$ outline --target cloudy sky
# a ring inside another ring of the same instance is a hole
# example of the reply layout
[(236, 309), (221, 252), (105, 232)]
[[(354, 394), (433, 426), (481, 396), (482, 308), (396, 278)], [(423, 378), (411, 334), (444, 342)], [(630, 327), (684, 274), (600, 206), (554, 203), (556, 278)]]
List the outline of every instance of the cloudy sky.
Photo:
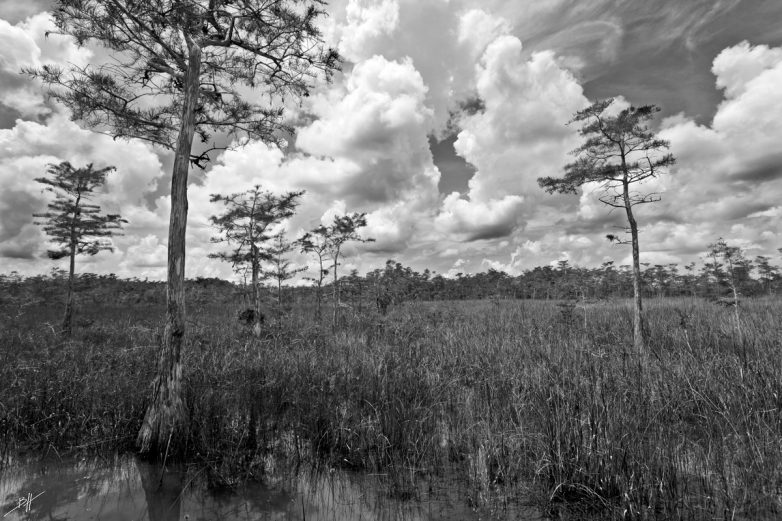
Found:
[[(655, 124), (678, 161), (674, 169), (648, 189), (662, 192), (662, 202), (640, 208), (642, 262), (658, 263), (698, 261), (708, 244), (722, 237), (753, 255), (773, 255), (782, 245), (782, 6), (777, 0), (334, 0), (323, 33), (346, 59), (343, 72), (307, 100), (294, 143), (286, 153), (259, 142), (223, 154), (205, 171), (191, 175), (187, 276), (231, 276), (230, 268), (206, 257), (213, 249), (208, 217), (220, 210), (208, 203), (209, 194), (242, 191), (257, 183), (273, 191), (306, 190), (298, 214), (286, 224), (291, 239), (342, 212), (367, 211), (369, 225), (364, 233), (377, 241), (349, 252), (345, 268), (372, 269), (392, 258), (418, 269), (430, 268), (440, 273), (477, 272), (492, 267), (512, 273), (566, 259), (581, 266), (629, 262), (629, 248), (609, 244), (604, 237), (622, 227), (622, 215), (602, 205), (588, 186), (579, 196), (549, 196), (536, 185), (538, 176), (559, 176), (579, 141), (575, 128), (566, 125), (574, 113), (598, 98), (619, 97), (631, 104), (658, 104), (663, 110)], [(116, 251), (78, 260), (79, 270), (154, 278), (164, 277), (171, 156), (143, 142), (116, 141), (80, 127), (65, 110), (44, 100), (40, 85), (18, 74), (22, 67), (46, 64), (88, 64), (100, 51), (80, 49), (61, 36), (43, 36), (52, 26), (45, 1), (0, 0), (0, 272), (42, 273), (53, 265), (45, 256), (46, 238), (31, 216), (45, 208), (47, 198), (35, 180), (50, 162), (117, 166), (99, 201), (105, 210), (120, 213), (130, 221), (124, 236), (115, 238)]]

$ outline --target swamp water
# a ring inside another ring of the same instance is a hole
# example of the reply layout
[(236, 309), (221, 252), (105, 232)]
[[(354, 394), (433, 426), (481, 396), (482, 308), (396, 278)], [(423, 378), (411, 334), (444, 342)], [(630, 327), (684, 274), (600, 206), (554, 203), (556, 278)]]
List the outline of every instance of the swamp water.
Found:
[(517, 508), (492, 513), (485, 510), (472, 510), (468, 505), (469, 490), (465, 486), (423, 483), (417, 500), (401, 501), (391, 498), (381, 476), (331, 471), (303, 470), (270, 480), (270, 484), (250, 484), (228, 491), (215, 491), (198, 484), (198, 475), (151, 465), (131, 457), (119, 457), (112, 459), (51, 460), (23, 463), (10, 461), (0, 472), (0, 521), (32, 520), (81, 521), (93, 520), (116, 521), (211, 521), (266, 520), (347, 521), (440, 520), (469, 521), (490, 518), (532, 520), (542, 519), (530, 511), (521, 511)]

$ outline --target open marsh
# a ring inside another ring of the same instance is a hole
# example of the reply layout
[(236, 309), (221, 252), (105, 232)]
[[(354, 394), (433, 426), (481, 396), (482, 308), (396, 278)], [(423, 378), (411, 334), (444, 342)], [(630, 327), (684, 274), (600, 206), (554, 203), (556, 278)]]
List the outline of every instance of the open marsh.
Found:
[[(267, 463), (272, 456), (302, 467), (309, 465), (376, 474), (386, 497), (418, 507), (429, 497), (420, 484), (454, 476), (463, 488), (456, 494), (463, 507), (489, 518), (533, 505), (544, 514), (567, 519), (777, 519), (782, 513), (782, 331), (777, 300), (750, 300), (742, 305), (740, 340), (730, 311), (700, 299), (650, 299), (647, 304), (650, 350), (640, 355), (631, 350), (629, 302), (614, 301), (579, 307), (558, 306), (554, 301), (509, 301), (411, 302), (392, 308), (388, 315), (347, 313), (336, 330), (316, 325), (308, 309), (297, 309), (270, 326), (261, 340), (236, 325), (237, 309), (229, 305), (190, 306), (191, 320), (184, 357), (187, 421), (171, 460), (196, 466), (208, 485), (241, 489), (249, 483), (272, 479)], [(130, 452), (144, 412), (157, 356), (158, 310), (146, 306), (85, 306), (79, 310), (83, 323), (66, 342), (45, 323), (58, 317), (58, 307), (5, 312), (1, 344), (0, 428), (6, 454), (23, 451), (65, 457), (72, 454)]]

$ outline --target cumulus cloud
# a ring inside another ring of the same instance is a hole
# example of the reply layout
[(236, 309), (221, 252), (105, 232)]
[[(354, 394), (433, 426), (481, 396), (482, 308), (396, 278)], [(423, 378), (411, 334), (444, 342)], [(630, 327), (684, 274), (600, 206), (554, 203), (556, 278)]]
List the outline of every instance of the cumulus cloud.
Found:
[(427, 137), (432, 129), (432, 110), (425, 105), (427, 87), (411, 60), (390, 61), (381, 56), (374, 56), (356, 65), (346, 81), (344, 93), (335, 92), (315, 100), (313, 110), (320, 117), (310, 125), (300, 130), (297, 145), (304, 153), (342, 163), (343, 176), (329, 176), (330, 198), (346, 201), (348, 211), (368, 211), (368, 232), (378, 241), (368, 247), (383, 252), (401, 251), (416, 232), (429, 221), (439, 199), (438, 184), (440, 173), (434, 165)]
[(392, 36), (399, 23), (399, 5), (396, 0), (350, 0), (346, 9), (346, 22), (342, 30), (342, 36), (339, 43), (339, 48), (347, 59), (357, 61), (361, 59), (367, 47), (375, 40), (382, 36)]
[(79, 66), (86, 65), (93, 53), (84, 48), (79, 48), (68, 38), (55, 34), (47, 35), (47, 31), (53, 31), (55, 27), (50, 15), (46, 13), (39, 13), (14, 25), (0, 18), (0, 103), (12, 107), (24, 117), (34, 118), (50, 112), (39, 89), (32, 88), (34, 82), (20, 73), (23, 67), (39, 67), (43, 65), (61, 65), (69, 63)]
[[(667, 0), (661, 6), (619, 6), (607, 0), (506, 1), (432, 0), (334, 0), (325, 32), (349, 60), (342, 74), (302, 103), (308, 119), (300, 124), (294, 149), (284, 152), (260, 142), (225, 152), (208, 172), (194, 176), (190, 191), (187, 275), (230, 275), (230, 268), (206, 257), (215, 250), (208, 218), (219, 210), (208, 202), (211, 193), (241, 192), (257, 184), (276, 193), (305, 189), (298, 213), (285, 225), (292, 236), (331, 220), (335, 213), (366, 211), (368, 225), (361, 233), (376, 239), (350, 260), (360, 270), (378, 266), (388, 257), (456, 273), (493, 267), (512, 273), (565, 258), (582, 265), (614, 260), (627, 262), (629, 249), (609, 245), (603, 238), (623, 225), (624, 216), (601, 205), (590, 185), (578, 197), (548, 196), (536, 184), (540, 176), (559, 176), (580, 141), (575, 127), (566, 125), (574, 113), (589, 103), (581, 84), (624, 63), (636, 52), (684, 37), (696, 48), (707, 33), (699, 19), (718, 17), (731, 10), (732, 0), (710, 7), (702, 1), (686, 6)], [(664, 119), (659, 128), (678, 161), (672, 173), (647, 187), (664, 193), (662, 202), (638, 208), (644, 261), (657, 262), (692, 259), (719, 235), (760, 253), (773, 251), (779, 244), (781, 151), (782, 48), (744, 43), (721, 50), (711, 70), (724, 99), (707, 125), (685, 113)], [(52, 20), (42, 13), (14, 25), (0, 20), (0, 119), (13, 127), (0, 131), (0, 255), (11, 269), (28, 265), (27, 272), (42, 271), (45, 238), (30, 216), (45, 207), (46, 199), (32, 178), (42, 174), (47, 163), (66, 160), (118, 166), (100, 197), (107, 210), (118, 211), (131, 221), (125, 236), (116, 238), (117, 252), (90, 259), (90, 269), (156, 277), (164, 275), (169, 199), (157, 185), (163, 178), (160, 154), (142, 143), (119, 142), (81, 129), (45, 103), (40, 90), (17, 72), (21, 67), (70, 62), (81, 64), (101, 59), (57, 36), (43, 37)], [(438, 193), (440, 173), (433, 160), (428, 139), (456, 129), (455, 151), (476, 169), (463, 195)], [(637, 24), (653, 8), (662, 16), (651, 25)], [(655, 31), (667, 23), (674, 33)]]
[(426, 105), (432, 112), (434, 130), (438, 133), (444, 132), (453, 112), (458, 112), (460, 104), (474, 94), (475, 86), (474, 65), (489, 43), (502, 34), (506, 34), (513, 28), (506, 20), (477, 7), (474, 3), (466, 0), (434, 0), (423, 2), (416, 0), (349, 0), (345, 6), (339, 1), (331, 5), (336, 14), (345, 16), (343, 20), (330, 22), (326, 31), (351, 63), (359, 64), (379, 54), (391, 61), (411, 60), (427, 87), (425, 98)]
[[(662, 193), (662, 201), (635, 208), (640, 225), (642, 261), (654, 263), (683, 262), (694, 259), (720, 236), (735, 244), (744, 245), (751, 250), (747, 253), (772, 252), (778, 247), (776, 234), (766, 232), (780, 228), (779, 215), (774, 211), (782, 188), (782, 157), (775, 146), (782, 138), (782, 120), (776, 107), (782, 107), (782, 95), (775, 87), (782, 79), (782, 50), (765, 46), (753, 46), (745, 42), (724, 50), (715, 58), (712, 70), (718, 87), (724, 89), (724, 97), (710, 125), (700, 125), (684, 114), (668, 118), (661, 123), (659, 137), (669, 140), (677, 163), (667, 175), (638, 187), (641, 191)], [(624, 212), (612, 212), (598, 201), (599, 185), (589, 184), (583, 187), (575, 216), (566, 215), (558, 223), (569, 234), (586, 234), (595, 244), (587, 248), (579, 248), (577, 244), (567, 244), (572, 259), (584, 263), (595, 263), (605, 256), (629, 262), (629, 252), (610, 247), (599, 239), (606, 233), (616, 233), (616, 228), (626, 226)], [(556, 242), (555, 233), (548, 231), (535, 240), (544, 242), (544, 250)]]
[(726, 98), (734, 99), (748, 91), (751, 87), (751, 82), (766, 72), (775, 68), (782, 60), (782, 48), (770, 48), (765, 45), (751, 46), (749, 42), (745, 41), (737, 45), (724, 50), (714, 59), (712, 71), (717, 77), (716, 83), (719, 88), (724, 89)]
[[(80, 128), (60, 113), (55, 113), (46, 124), (19, 120), (14, 128), (0, 130), (0, 183), (5, 188), (0, 193), (0, 255), (17, 258), (40, 257), (46, 248), (46, 239), (40, 227), (33, 225), (33, 213), (45, 211), (49, 196), (34, 179), (44, 176), (47, 165), (69, 160), (76, 168), (93, 162), (96, 167), (116, 166), (117, 171), (109, 175), (108, 180), (95, 199), (104, 211), (121, 214), (132, 219), (148, 214), (146, 196), (155, 190), (157, 181), (162, 174), (160, 159), (145, 143), (114, 141), (110, 137), (96, 134)], [(144, 229), (143, 218), (141, 223), (131, 223), (129, 237), (117, 239), (118, 245), (134, 241), (134, 232)], [(147, 224), (157, 231), (161, 226), (160, 220), (156, 217), (147, 219)]]
[(455, 192), (445, 198), (442, 211), (436, 218), (436, 225), (441, 231), (463, 237), (467, 241), (483, 239), (492, 239), (509, 235), (519, 224), (520, 209), (524, 201), (522, 197), (513, 195), (507, 196), (497, 200), (493, 199), (486, 202), (474, 202), (463, 199)]
[[(782, 191), (782, 158), (774, 144), (782, 140), (782, 119), (776, 107), (782, 107), (782, 98), (775, 86), (782, 80), (782, 59), (780, 49), (743, 43), (723, 50), (714, 61), (715, 83), (724, 90), (724, 98), (710, 124), (702, 126), (683, 114), (668, 118), (661, 123), (659, 136), (670, 141), (677, 163), (670, 174), (639, 187), (645, 191), (662, 192), (662, 202), (635, 208), (641, 228), (641, 261), (653, 263), (683, 263), (699, 259), (706, 248), (720, 236), (747, 249), (749, 255), (773, 253), (778, 246), (781, 211), (777, 211), (779, 196)], [(482, 256), (483, 264), (512, 273), (559, 258), (568, 258), (573, 264), (594, 265), (610, 260), (623, 264), (630, 263), (630, 248), (610, 245), (604, 238), (605, 233), (615, 233), (626, 226), (625, 213), (611, 210), (598, 201), (598, 185), (584, 185), (579, 197), (570, 197), (571, 203), (547, 196), (536, 203), (523, 231), (512, 234), (517, 249), (498, 253), (493, 257)], [(533, 187), (528, 184), (528, 191), (520, 187), (516, 193), (526, 197), (525, 202), (534, 197)], [(465, 153), (472, 152), (473, 143), (465, 138), (461, 150)], [(548, 175), (562, 175), (560, 166)], [(479, 175), (488, 170), (479, 163)]]
[(552, 52), (535, 53), (527, 59), (523, 54), (521, 42), (513, 36), (503, 35), (489, 44), (476, 69), (477, 90), (485, 110), (463, 117), (460, 123), (462, 129), (454, 146), (458, 153), (478, 169), (470, 181), (467, 197), (461, 200), (456, 193), (445, 198), (442, 211), (437, 221), (440, 229), (469, 239), (508, 236), (536, 211), (538, 197), (531, 199), (524, 196), (541, 194), (536, 182), (537, 177), (558, 174), (567, 159), (567, 152), (575, 146), (575, 133), (565, 125), (575, 111), (587, 104), (580, 86), (573, 76), (558, 64)]
[(782, 158), (777, 145), (782, 137), (782, 119), (777, 108), (782, 106), (782, 95), (776, 87), (782, 79), (782, 49), (763, 46), (753, 47), (745, 42), (726, 49), (715, 59), (713, 68), (718, 86), (725, 89), (725, 96), (710, 126), (699, 125), (682, 118), (669, 120), (664, 125), (660, 135), (671, 141), (672, 150), (680, 164), (669, 181), (666, 194), (667, 202), (658, 210), (679, 214), (684, 222), (708, 222), (714, 229), (714, 235), (719, 236), (722, 232), (715, 227), (717, 223), (727, 226), (775, 206), (782, 187)]
[(512, 28), (508, 22), (503, 18), (495, 16), (481, 9), (469, 9), (460, 16), (458, 27), (458, 40), (460, 43), (467, 44), (472, 58), (477, 59), (485, 50), (487, 46), (500, 36), (510, 34)]

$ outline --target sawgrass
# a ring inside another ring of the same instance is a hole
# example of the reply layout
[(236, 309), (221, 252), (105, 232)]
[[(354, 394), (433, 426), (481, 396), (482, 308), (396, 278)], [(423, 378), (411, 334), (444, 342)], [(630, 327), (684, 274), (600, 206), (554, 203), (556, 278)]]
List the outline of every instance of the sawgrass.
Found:
[[(702, 300), (664, 299), (647, 301), (648, 352), (632, 351), (629, 301), (574, 307), (536, 301), (417, 302), (393, 308), (387, 317), (346, 310), (337, 329), (314, 323), (312, 309), (300, 306), (272, 322), (259, 340), (238, 325), (231, 306), (192, 306), (184, 358), (187, 419), (170, 458), (202, 464), (219, 485), (262, 476), (267, 455), (380, 473), (394, 496), (415, 498), (421, 477), (451, 474), (470, 483), (469, 504), (494, 508), (517, 501), (534, 502), (550, 515), (570, 519), (774, 519), (782, 514), (782, 330), (778, 300), (745, 301), (740, 310), (741, 335), (733, 323), (733, 312)], [(6, 452), (131, 451), (143, 415), (156, 362), (160, 309), (146, 305), (130, 308), (104, 306), (80, 309), (81, 325), (66, 342), (47, 323), (57, 324), (60, 310), (34, 307), (8, 321), (0, 334), (0, 434)]]

